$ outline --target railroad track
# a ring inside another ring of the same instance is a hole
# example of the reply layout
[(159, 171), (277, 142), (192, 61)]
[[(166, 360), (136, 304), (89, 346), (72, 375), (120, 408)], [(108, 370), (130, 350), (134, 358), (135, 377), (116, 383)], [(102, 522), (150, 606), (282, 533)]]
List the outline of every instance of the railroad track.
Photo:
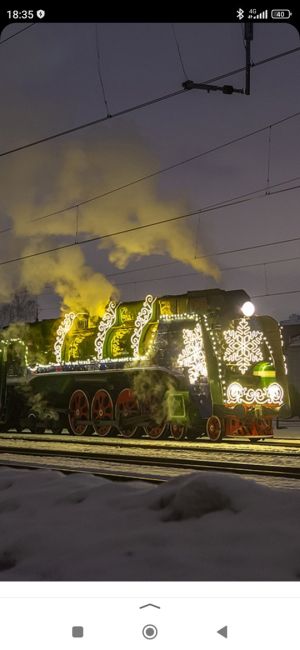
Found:
[(300, 455), (300, 439), (269, 439), (260, 441), (255, 444), (242, 440), (232, 440), (228, 439), (218, 443), (214, 443), (205, 438), (195, 442), (189, 441), (178, 441), (171, 439), (150, 440), (149, 438), (135, 438), (129, 439), (122, 437), (115, 437), (111, 436), (103, 438), (96, 436), (73, 436), (68, 433), (64, 434), (54, 434), (50, 433), (38, 434), (28, 433), (24, 432), (20, 433), (9, 432), (0, 434), (0, 451), (3, 440), (13, 440), (17, 444), (21, 441), (34, 441), (44, 443), (54, 443), (59, 446), (67, 444), (70, 445), (74, 444), (84, 446), (89, 445), (101, 447), (124, 448), (126, 447), (135, 449), (178, 450), (178, 449), (192, 451), (196, 450), (203, 451), (209, 450), (213, 453), (231, 454), (270, 455), (282, 455), (284, 448), (289, 455)]
[(60, 436), (39, 436), (32, 434), (1, 434), (0, 439), (0, 464), (31, 467), (49, 467), (68, 472), (88, 471), (103, 476), (132, 479), (161, 481), (180, 474), (185, 474), (195, 471), (214, 471), (251, 476), (271, 477), (298, 480), (300, 476), (300, 449), (289, 448), (283, 453), (279, 451), (261, 450), (253, 452), (252, 447), (245, 450), (236, 445), (213, 445), (209, 443), (156, 442), (147, 440), (101, 439), (88, 439), (69, 437), (68, 442)]

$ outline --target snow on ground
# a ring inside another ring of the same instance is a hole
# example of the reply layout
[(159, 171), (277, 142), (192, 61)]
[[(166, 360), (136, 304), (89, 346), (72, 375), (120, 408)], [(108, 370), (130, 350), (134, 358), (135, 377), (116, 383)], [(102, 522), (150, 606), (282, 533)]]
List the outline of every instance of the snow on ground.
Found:
[(281, 490), (269, 488), (239, 477), (216, 473), (194, 473), (186, 477), (178, 477), (158, 486), (142, 483), (118, 483), (83, 473), (65, 475), (57, 471), (0, 468), (0, 580), (95, 580), (99, 581), (120, 580), (162, 581), (173, 580), (300, 580), (300, 490)]

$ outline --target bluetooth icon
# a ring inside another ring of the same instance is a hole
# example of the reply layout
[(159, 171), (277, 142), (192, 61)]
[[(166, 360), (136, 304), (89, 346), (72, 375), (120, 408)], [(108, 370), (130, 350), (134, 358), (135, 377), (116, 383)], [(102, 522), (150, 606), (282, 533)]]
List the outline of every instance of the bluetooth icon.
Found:
[(240, 20), (242, 20), (244, 16), (244, 10), (240, 8), (240, 9), (237, 10), (237, 18)]

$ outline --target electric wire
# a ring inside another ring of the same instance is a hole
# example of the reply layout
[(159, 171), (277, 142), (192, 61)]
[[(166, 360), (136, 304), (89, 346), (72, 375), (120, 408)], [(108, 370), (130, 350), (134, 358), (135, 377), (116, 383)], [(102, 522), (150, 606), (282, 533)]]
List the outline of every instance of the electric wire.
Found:
[(180, 62), (184, 76), (185, 76), (186, 80), (188, 80), (188, 76), (184, 65), (182, 56), (178, 40), (176, 34), (175, 27), (173, 23), (170, 23), (173, 35), (176, 45)]
[[(72, 127), (30, 142), (7, 150), (0, 153), (0, 157), (3, 157), (53, 140), (79, 131), (104, 122), (110, 119), (117, 118), (130, 113), (158, 103), (190, 91), (186, 89), (181, 89), (167, 94), (121, 110), (104, 117)], [(300, 50), (300, 47), (287, 51), (256, 63), (252, 67), (266, 63), (284, 56), (286, 56)], [(207, 84), (213, 81), (230, 76), (244, 70), (245, 67), (222, 75), (213, 79), (202, 82)]]
[[(248, 264), (241, 264), (230, 267), (220, 267), (220, 271), (224, 273), (236, 270), (246, 269), (256, 267), (263, 267), (264, 271), (265, 283), (267, 286), (266, 266), (298, 260), (300, 260), (300, 256), (294, 256), (296, 257), (282, 258), (266, 262), (262, 261)], [(151, 282), (176, 278), (176, 279), (186, 277), (199, 275), (199, 271), (191, 271), (189, 272), (179, 273), (165, 276), (161, 275), (158, 277), (148, 277), (145, 279), (138, 279), (122, 282), (118, 282), (118, 286), (123, 286), (127, 285), (145, 283), (151, 281)], [(220, 255), (227, 254), (228, 250), (215, 254)], [(257, 248), (254, 246), (244, 250), (251, 250)], [(157, 268), (161, 265), (154, 265), (150, 268)], [(111, 277), (115, 274), (106, 274), (106, 277)], [(178, 260), (172, 264), (182, 263)], [(132, 270), (128, 272), (134, 273), (136, 271)], [(142, 269), (136, 269), (140, 273)], [(283, 243), (281, 242), (276, 242), (276, 244)], [(274, 245), (274, 241), (273, 243), (267, 245)], [(236, 251), (230, 251), (231, 253)]]
[[(33, 253), (12, 258), (8, 260), (0, 261), (0, 266), (24, 260), (67, 249), (78, 245), (82, 245), (130, 233), (131, 232), (143, 230), (163, 224), (174, 222), (188, 218), (197, 214), (201, 214), (251, 201), (260, 198), (265, 198), (265, 194), (258, 196), (247, 196), (230, 202), (214, 204), (205, 208), (198, 209), (185, 214), (160, 220), (146, 224), (139, 225), (102, 235), (98, 235), (82, 240), (72, 242)], [(268, 196), (277, 195), (282, 192), (291, 191), (295, 189), (300, 189), (300, 184), (298, 185), (269, 192)], [(209, 254), (198, 256), (196, 259), (211, 257), (225, 253), (222, 253)], [(297, 241), (300, 237), (280, 241), (280, 243), (285, 243), (293, 241)], [(271, 243), (256, 245), (255, 248), (260, 248), (266, 246), (272, 245)], [(247, 249), (237, 249), (233, 252), (239, 252), (243, 250), (249, 250)]]
[(277, 296), (293, 294), (297, 294), (300, 293), (300, 290), (290, 290), (288, 291), (283, 291), (267, 293), (255, 295), (252, 296), (253, 300), (254, 299), (265, 297)]
[(5, 38), (0, 40), (0, 45), (2, 45), (6, 42), (22, 33), (35, 25), (35, 23), (33, 23), (19, 30), (13, 34)]
[(123, 109), (112, 114), (108, 117), (106, 116), (97, 119), (50, 135), (5, 151), (0, 153), (0, 158), (35, 146), (61, 137), (102, 123), (110, 119), (116, 118), (146, 107), (153, 105), (162, 101), (176, 96), (185, 93), (186, 89), (180, 89), (163, 96)]
[(268, 131), (268, 135), (267, 154), (267, 176), (266, 183), (267, 189), (266, 188), (266, 193), (267, 195), (269, 191), (270, 181), (270, 176), (271, 156), (271, 148), (272, 130), (272, 126), (270, 126)]
[(111, 117), (111, 114), (109, 108), (105, 90), (101, 68), (100, 49), (99, 42), (99, 38), (98, 25), (96, 22), (95, 27), (96, 48), (97, 62), (97, 67), (98, 75), (102, 91), (103, 98), (104, 102), (106, 108), (107, 118)]
[[(225, 142), (194, 155), (190, 157), (177, 162), (128, 182), (127, 183), (102, 193), (75, 203), (71, 205), (53, 212), (28, 220), (28, 222), (35, 222), (50, 218), (75, 209), (79, 206), (82, 206), (110, 195), (114, 193), (128, 188), (134, 185), (152, 178), (188, 163), (232, 145), (265, 131), (273, 127), (278, 126), (288, 121), (300, 116), (300, 110), (299, 112), (291, 114), (271, 124), (268, 124), (255, 130), (238, 137)], [(14, 226), (10, 226), (0, 230), (0, 235), (14, 230)], [(296, 177), (290, 180), (292, 181), (297, 179), (300, 177)], [(280, 183), (276, 185), (282, 185)]]
[[(295, 53), (300, 51), (300, 47), (297, 47), (290, 50), (285, 51), (272, 56), (250, 64), (252, 68), (257, 67), (261, 65), (264, 65), (273, 61)], [(247, 66), (241, 66), (243, 67), (232, 70), (230, 73), (226, 73), (217, 76), (204, 83), (212, 83), (231, 76), (244, 72)]]

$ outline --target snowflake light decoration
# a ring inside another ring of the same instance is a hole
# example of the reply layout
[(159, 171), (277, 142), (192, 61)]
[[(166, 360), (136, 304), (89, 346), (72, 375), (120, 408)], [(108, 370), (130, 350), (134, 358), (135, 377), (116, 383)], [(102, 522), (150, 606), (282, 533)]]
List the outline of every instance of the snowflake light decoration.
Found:
[(235, 364), (243, 375), (248, 369), (252, 364), (263, 360), (263, 354), (260, 347), (263, 339), (263, 333), (255, 330), (251, 330), (247, 319), (245, 318), (240, 319), (236, 329), (227, 330), (223, 332), (224, 337), (228, 346), (224, 355), (224, 361), (226, 361), (230, 364)]
[(183, 329), (182, 333), (183, 335), (184, 347), (183, 351), (179, 354), (177, 361), (177, 367), (184, 367), (188, 368), (188, 372), (190, 383), (194, 384), (200, 375), (207, 376), (207, 369), (203, 344), (203, 339), (201, 327), (199, 323), (197, 323), (194, 329)]

